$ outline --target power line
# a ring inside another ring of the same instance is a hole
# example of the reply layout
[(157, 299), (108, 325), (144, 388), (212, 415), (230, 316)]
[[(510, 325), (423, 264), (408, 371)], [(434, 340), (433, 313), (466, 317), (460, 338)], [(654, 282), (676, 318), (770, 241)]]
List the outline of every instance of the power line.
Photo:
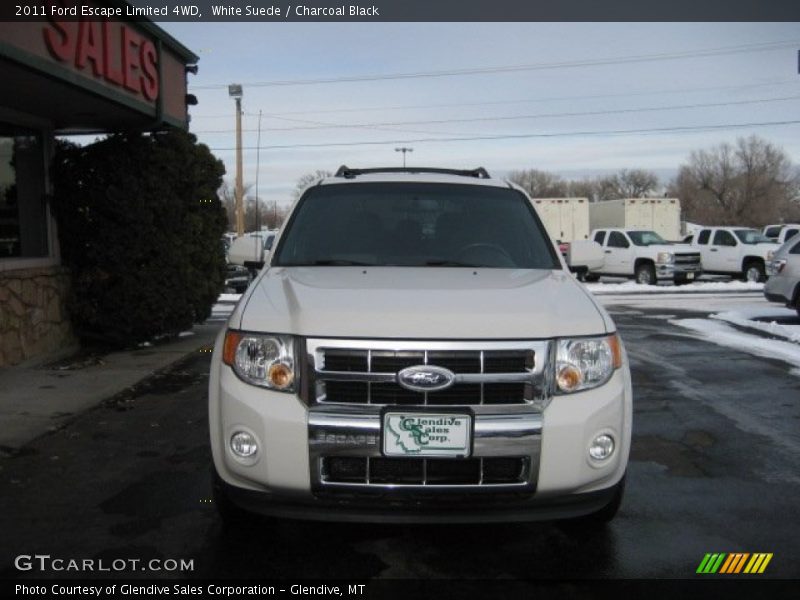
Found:
[[(339, 128), (374, 128), (395, 126), (464, 123), (529, 120), (533, 119), (596, 116), (645, 112), (657, 112), (671, 110), (680, 110), (743, 105), (786, 101), (800, 99), (800, 95), (795, 95), (786, 97), (709, 103), (701, 103), (655, 107), (645, 107), (575, 112), (545, 113), (522, 115), (512, 115), (492, 117), (479, 117), (448, 119), (343, 124), (339, 123), (328, 123), (283, 117), (272, 115), (265, 115), (269, 118), (294, 122), (312, 123), (312, 125), (278, 128), (264, 128), (263, 131), (286, 131), (313, 130)], [(207, 134), (230, 133), (230, 128), (220, 130), (202, 130), (192, 132), (199, 134)]]
[[(517, 134), (447, 138), (429, 138), (394, 140), (349, 142), (310, 143), (262, 146), (260, 150), (357, 146), (367, 146), (437, 142), (473, 141), (542, 138), (589, 136), (643, 135), (653, 133), (675, 133), (697, 131), (709, 131), (729, 129), (739, 129), (755, 127), (783, 126), (800, 124), (800, 120), (713, 125), (621, 130), (591, 131)], [(211, 151), (231, 151), (234, 147), (211, 147)], [(247, 150), (254, 150), (256, 147), (246, 147)]]
[[(331, 109), (292, 111), (271, 114), (277, 117), (282, 116), (336, 113), (404, 110), (438, 108), (476, 107), (495, 105), (530, 104), (535, 103), (574, 100), (586, 100), (627, 97), (701, 92), (710, 91), (730, 91), (775, 86), (798, 85), (797, 80), (787, 80), (753, 84), (676, 89), (675, 88), (646, 91), (591, 95), (567, 96), (524, 99), (474, 102), (384, 106), (359, 107)], [(211, 115), (192, 115), (192, 119), (230, 119), (230, 114), (213, 114)], [(245, 116), (257, 117), (259, 113), (250, 113), (244, 112)]]
[[(471, 68), (403, 73), (361, 75), (311, 79), (277, 80), (243, 83), (250, 87), (267, 87), (364, 82), (384, 80), (396, 80), (478, 75), (554, 69), (560, 69), (671, 60), (725, 55), (741, 53), (766, 51), (790, 47), (795, 48), (800, 42), (793, 40), (781, 41), (712, 48), (704, 50), (624, 56), (575, 61)], [(210, 89), (226, 89), (228, 84), (191, 85), (191, 90)]]

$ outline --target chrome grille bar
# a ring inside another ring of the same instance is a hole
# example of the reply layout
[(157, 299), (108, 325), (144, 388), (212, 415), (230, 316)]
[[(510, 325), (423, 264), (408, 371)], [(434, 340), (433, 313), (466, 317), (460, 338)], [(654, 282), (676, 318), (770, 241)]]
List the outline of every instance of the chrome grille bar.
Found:
[[(549, 399), (548, 379), (546, 368), (551, 352), (552, 343), (546, 340), (522, 341), (416, 341), (307, 339), (308, 363), (318, 384), (305, 399), (310, 406), (320, 403), (335, 404), (433, 406), (538, 404), (543, 406)], [(454, 374), (453, 385), (461, 388), (434, 392), (414, 392), (400, 386), (397, 379), (399, 371), (415, 363), (423, 365), (447, 366)], [(327, 370), (325, 355), (332, 352), (332, 367), (348, 370)], [(338, 385), (328, 393), (328, 384)], [(380, 365), (376, 365), (376, 353), (380, 358)], [(501, 372), (504, 368), (520, 370)], [(508, 387), (519, 383), (521, 388)], [(386, 367), (398, 369), (389, 372)], [(492, 357), (491, 371), (488, 360)]]

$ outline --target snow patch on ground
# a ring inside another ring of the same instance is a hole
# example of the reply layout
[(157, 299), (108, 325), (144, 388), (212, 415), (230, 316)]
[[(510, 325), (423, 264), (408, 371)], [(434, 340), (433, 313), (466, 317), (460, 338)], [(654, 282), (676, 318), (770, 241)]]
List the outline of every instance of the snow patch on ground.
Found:
[(800, 325), (795, 325), (779, 323), (774, 320), (766, 321), (752, 319), (792, 319), (796, 317), (796, 311), (792, 309), (769, 307), (751, 307), (709, 315), (710, 318), (730, 323), (741, 327), (745, 327), (783, 338), (796, 343), (800, 343)]
[(222, 303), (235, 303), (239, 301), (242, 295), (240, 294), (232, 294), (222, 293), (218, 298), (217, 302)]
[(792, 374), (800, 376), (800, 345), (786, 341), (765, 339), (736, 330), (723, 322), (706, 319), (679, 319), (668, 321), (672, 324), (692, 331), (699, 336), (713, 343), (763, 357), (782, 360), (798, 368), (791, 370)]
[(588, 283), (584, 284), (587, 289), (595, 295), (628, 293), (657, 294), (661, 293), (672, 294), (688, 294), (702, 292), (742, 292), (763, 291), (764, 283), (736, 281), (701, 281), (679, 286), (671, 285), (660, 285), (656, 286), (639, 284), (634, 281), (627, 281), (620, 283)]

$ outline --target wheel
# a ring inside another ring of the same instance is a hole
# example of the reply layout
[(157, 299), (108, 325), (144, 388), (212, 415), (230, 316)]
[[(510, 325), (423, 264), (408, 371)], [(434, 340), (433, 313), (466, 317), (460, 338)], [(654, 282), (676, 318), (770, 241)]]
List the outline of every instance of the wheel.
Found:
[(635, 270), (635, 279), (637, 283), (645, 285), (655, 285), (657, 282), (655, 269), (653, 264), (644, 262), (638, 265)]
[(234, 530), (240, 530), (246, 527), (251, 527), (258, 516), (252, 514), (236, 505), (228, 496), (225, 490), (225, 484), (214, 469), (213, 475), (212, 496), (214, 505), (225, 529)]
[(586, 273), (584, 277), (585, 282), (595, 282), (599, 281), (600, 277), (600, 275), (592, 273)]
[(578, 531), (585, 531), (599, 528), (604, 526), (614, 519), (620, 508), (624, 494), (626, 477), (624, 476), (615, 487), (614, 496), (608, 504), (599, 510), (583, 516), (563, 521), (560, 523), (566, 529)]
[(748, 282), (762, 282), (766, 280), (766, 275), (763, 263), (759, 261), (751, 261), (746, 263), (744, 268), (743, 279)]

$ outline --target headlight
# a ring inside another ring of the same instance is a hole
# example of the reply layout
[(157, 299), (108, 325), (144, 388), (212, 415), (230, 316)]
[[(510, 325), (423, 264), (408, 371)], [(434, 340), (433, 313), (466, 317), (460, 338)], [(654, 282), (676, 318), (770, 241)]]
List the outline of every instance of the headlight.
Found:
[(292, 336), (247, 333), (228, 329), (225, 339), (223, 353), (223, 362), (232, 367), (237, 375), (247, 383), (279, 391), (290, 392), (294, 391), (294, 355), (293, 340)]
[(672, 264), (674, 261), (674, 254), (669, 252), (659, 252), (657, 255), (657, 263), (662, 264)]
[(773, 275), (780, 274), (783, 270), (787, 262), (785, 259), (781, 259), (777, 260), (774, 260), (767, 264), (767, 270), (769, 275)]
[(563, 339), (558, 341), (556, 363), (556, 376), (557, 392), (562, 393), (569, 393), (593, 388), (604, 384), (611, 376), (614, 370), (622, 366), (621, 344), (618, 335), (614, 335), (595, 338)]

